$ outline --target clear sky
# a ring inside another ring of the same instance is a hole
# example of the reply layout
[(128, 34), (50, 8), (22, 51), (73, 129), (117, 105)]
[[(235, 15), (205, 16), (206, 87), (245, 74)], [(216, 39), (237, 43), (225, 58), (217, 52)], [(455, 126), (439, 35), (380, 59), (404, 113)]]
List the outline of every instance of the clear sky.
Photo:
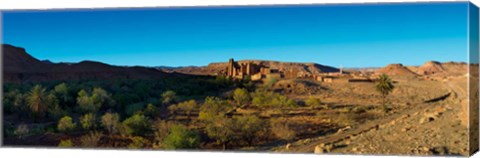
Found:
[(209, 7), (160, 8), (91, 10), (7, 11), (3, 12), (3, 43), (24, 47), (31, 55), (42, 60), (48, 59), (54, 62), (78, 62), (84, 60), (93, 60), (115, 65), (172, 66), (206, 65), (211, 62), (226, 62), (229, 58), (272, 60), (296, 62), (313, 62), (337, 67), (341, 65), (345, 67), (369, 67), (384, 66), (391, 63), (402, 63), (406, 65), (419, 65), (429, 60), (446, 61), (467, 61), (467, 2), (456, 2), (452, 3), (429, 3), (330, 5), (290, 6)]

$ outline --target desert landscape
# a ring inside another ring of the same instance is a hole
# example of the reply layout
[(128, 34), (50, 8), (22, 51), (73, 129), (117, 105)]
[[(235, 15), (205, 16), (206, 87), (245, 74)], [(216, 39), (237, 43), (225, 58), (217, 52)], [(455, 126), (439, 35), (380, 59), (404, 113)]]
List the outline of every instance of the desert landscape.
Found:
[(28, 48), (4, 44), (2, 48), (3, 62), (3, 146), (14, 146), (74, 148), (99, 148), (165, 150), (196, 150), (303, 153), (373, 154), (404, 155), (469, 155), (475, 148), (469, 140), (469, 128), (469, 109), (478, 104), (478, 98), (469, 99), (470, 93), (478, 95), (478, 85), (473, 83), (469, 90), (469, 82), (478, 84), (478, 65), (461, 62), (447, 62), (427, 61), (422, 65), (406, 65), (395, 63), (376, 68), (339, 68), (318, 63), (306, 63), (283, 61), (225, 59), (225, 62), (212, 62), (205, 66), (172, 67), (168, 65), (150, 66), (115, 66), (96, 61), (84, 61), (77, 63), (54, 63), (47, 60), (40, 60), (28, 54)]

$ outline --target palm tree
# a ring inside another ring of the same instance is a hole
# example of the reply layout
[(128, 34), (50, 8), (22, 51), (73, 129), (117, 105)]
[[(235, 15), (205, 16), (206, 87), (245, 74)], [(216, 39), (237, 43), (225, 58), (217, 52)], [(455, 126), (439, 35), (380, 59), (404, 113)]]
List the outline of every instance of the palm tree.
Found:
[(35, 117), (43, 117), (44, 114), (47, 109), (48, 105), (48, 100), (47, 96), (46, 89), (39, 85), (35, 85), (28, 94), (27, 99), (27, 103), (29, 107), (33, 113)]
[(381, 74), (383, 75), (380, 75), (379, 79), (376, 84), (376, 91), (378, 91), (382, 96), (382, 104), (384, 108), (385, 111), (386, 109), (386, 104), (385, 106), (386, 97), (387, 95), (391, 93), (391, 92), (394, 88), (393, 81), (385, 74)]

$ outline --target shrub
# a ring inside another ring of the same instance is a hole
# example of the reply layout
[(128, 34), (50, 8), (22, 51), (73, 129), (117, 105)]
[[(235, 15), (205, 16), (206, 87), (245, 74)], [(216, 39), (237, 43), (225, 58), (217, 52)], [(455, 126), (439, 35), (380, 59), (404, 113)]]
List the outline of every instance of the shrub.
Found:
[(163, 142), (165, 138), (166, 138), (169, 133), (169, 129), (175, 124), (162, 120), (159, 120), (155, 122), (154, 126), (155, 130), (154, 134), (155, 138), (154, 148), (160, 148), (163, 146)]
[(294, 100), (290, 99), (287, 97), (280, 94), (274, 93), (272, 92), (259, 89), (254, 93), (253, 94), (253, 99), (252, 103), (256, 106), (263, 107), (296, 107), (298, 106), (296, 102)]
[(65, 132), (72, 131), (75, 127), (76, 126), (71, 117), (69, 116), (66, 116), (62, 117), (59, 121), (57, 125), (57, 129), (61, 132)]
[(349, 126), (354, 124), (355, 122), (354, 116), (347, 114), (341, 114), (339, 115), (334, 119), (336, 124), (340, 126)]
[(182, 102), (176, 105), (176, 109), (181, 109), (179, 110), (185, 111), (187, 116), (190, 117), (191, 112), (196, 109), (198, 108), (198, 106), (195, 100), (191, 100), (183, 102)]
[(247, 90), (245, 89), (238, 88), (234, 90), (233, 97), (234, 100), (237, 105), (240, 106), (247, 104), (249, 101), (250, 103), (251, 98)]
[(74, 146), (73, 142), (69, 139), (65, 140), (61, 140), (59, 144), (58, 143), (58, 147), (65, 148), (70, 148)]
[(164, 147), (167, 149), (193, 149), (198, 147), (200, 139), (199, 135), (195, 132), (189, 131), (185, 126), (179, 125), (175, 125), (170, 128), (169, 133), (165, 139), (164, 140)]
[(284, 121), (277, 120), (273, 120), (271, 123), (271, 130), (276, 137), (280, 139), (284, 140), (288, 142), (294, 139), (296, 135), (296, 132), (292, 129), (290, 128), (288, 123)]
[(309, 97), (305, 102), (307, 106), (314, 108), (320, 107), (322, 104), (320, 99), (319, 98)]
[(127, 146), (127, 148), (132, 149), (141, 149), (146, 148), (149, 143), (149, 141), (145, 139), (144, 138), (139, 136), (136, 136), (132, 138), (131, 139), (132, 142)]
[(21, 139), (27, 135), (28, 135), (30, 131), (27, 125), (23, 124), (19, 124), (21, 125), (18, 125), (14, 132), (15, 135)]
[(31, 110), (29, 106), (26, 102), (27, 94), (23, 94), (18, 90), (16, 89), (5, 93), (3, 99), (3, 106), (5, 114), (5, 115), (13, 113), (19, 114), (20, 117), (25, 117), (29, 115)]
[(154, 105), (152, 104), (148, 104), (144, 111), (144, 114), (149, 117), (152, 118), (153, 118), (157, 117), (160, 113), (159, 109)]
[(58, 120), (60, 117), (66, 114), (61, 108), (58, 104), (54, 104), (50, 106), (49, 105), (47, 113), (50, 118), (54, 120)]
[(107, 112), (109, 113), (105, 113), (101, 118), (101, 123), (104, 128), (110, 133), (116, 133), (118, 132), (119, 122), (119, 115), (117, 113), (113, 113)]
[(163, 93), (162, 94), (161, 96), (162, 104), (167, 105), (169, 105), (175, 103), (178, 99), (175, 92), (170, 90), (167, 91)]
[(217, 118), (218, 117), (223, 117), (227, 111), (229, 111), (232, 107), (232, 106), (228, 101), (215, 97), (207, 97), (205, 100), (204, 104), (200, 107), (199, 118), (199, 120), (206, 121), (213, 120)]
[(14, 101), (18, 95), (22, 95), (17, 91), (19, 90), (7, 91), (4, 89), (3, 103), (3, 107), (5, 114), (13, 114), (11, 113), (15, 112), (14, 105)]
[(143, 135), (151, 130), (149, 125), (148, 118), (143, 115), (139, 114), (135, 114), (125, 120), (124, 120), (122, 124), (126, 126), (127, 130), (126, 128), (128, 134), (141, 135)]
[(279, 79), (276, 77), (267, 77), (267, 80), (269, 81), (265, 82), (265, 86), (268, 87), (273, 87), (273, 86)]
[(96, 119), (94, 114), (93, 113), (90, 113), (86, 114), (80, 118), (80, 121), (82, 128), (88, 130), (86, 129), (91, 129), (96, 127)]
[(103, 135), (99, 132), (90, 132), (89, 134), (85, 135), (80, 138), (80, 142), (82, 147), (87, 147), (89, 148), (96, 147), (102, 136)]

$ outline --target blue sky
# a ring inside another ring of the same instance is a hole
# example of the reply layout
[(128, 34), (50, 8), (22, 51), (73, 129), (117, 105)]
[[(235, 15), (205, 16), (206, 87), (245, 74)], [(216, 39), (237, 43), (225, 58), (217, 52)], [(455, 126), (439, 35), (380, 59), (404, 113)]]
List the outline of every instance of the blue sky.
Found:
[(229, 58), (242, 59), (255, 59), (297, 62), (313, 62), (337, 67), (341, 65), (345, 67), (369, 67), (384, 66), (391, 63), (402, 63), (406, 65), (419, 65), (429, 60), (446, 61), (467, 61), (467, 2), (456, 2), (454, 3), (423, 3), (348, 5), (270, 6), (171, 8), (117, 9), (100, 10), (8, 11), (3, 12), (3, 43), (24, 47), (31, 55), (42, 60), (46, 59), (56, 62), (78, 62), (84, 60), (93, 60), (115, 65), (172, 66), (206, 65), (211, 62), (228, 61)]

